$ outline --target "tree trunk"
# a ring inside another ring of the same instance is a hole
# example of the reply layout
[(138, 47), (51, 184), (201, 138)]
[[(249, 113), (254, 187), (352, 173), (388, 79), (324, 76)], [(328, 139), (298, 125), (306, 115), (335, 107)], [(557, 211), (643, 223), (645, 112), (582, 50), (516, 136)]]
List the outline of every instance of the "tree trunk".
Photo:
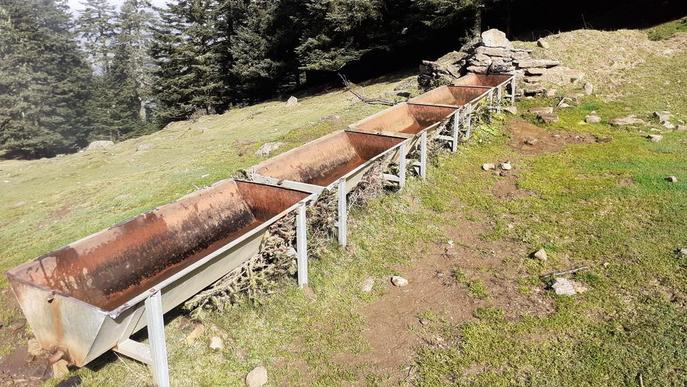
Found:
[(482, 13), (483, 5), (479, 2), (478, 1), (475, 5), (474, 12), (475, 10), (474, 19), (474, 25), (473, 23), (472, 33), (474, 37), (478, 37), (481, 35), (482, 29)]
[(139, 114), (139, 118), (142, 123), (147, 123), (147, 113), (145, 105), (146, 105), (144, 100), (140, 97), (139, 96), (139, 100), (140, 106), (138, 116)]

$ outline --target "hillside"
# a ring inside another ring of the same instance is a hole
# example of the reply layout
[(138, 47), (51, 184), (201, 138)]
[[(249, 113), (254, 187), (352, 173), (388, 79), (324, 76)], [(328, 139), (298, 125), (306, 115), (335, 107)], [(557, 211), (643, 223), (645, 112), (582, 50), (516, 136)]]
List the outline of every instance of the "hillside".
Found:
[[(567, 66), (584, 71), (597, 90), (594, 96), (581, 97), (572, 107), (558, 111), (560, 122), (536, 126), (532, 115), (504, 116), (481, 128), (472, 142), (455, 155), (443, 155), (432, 165), (427, 182), (412, 180), (404, 193), (384, 196), (352, 214), (351, 247), (345, 252), (333, 246), (311, 269), (311, 291), (304, 293), (287, 284), (276, 294), (261, 300), (260, 305), (242, 304), (228, 311), (208, 313), (200, 322), (179, 311), (167, 324), (172, 381), (193, 381), (193, 385), (238, 384), (255, 365), (264, 364), (274, 385), (405, 384), (434, 385), (458, 384), (499, 385), (526, 384), (578, 385), (582, 380), (594, 385), (638, 384), (661, 385), (686, 383), (687, 259), (675, 250), (687, 246), (687, 132), (662, 130), (651, 112), (669, 110), (676, 120), (687, 120), (687, 34), (679, 32), (665, 40), (650, 41), (646, 31), (603, 32), (583, 30), (548, 36), (551, 47), (545, 50), (524, 42), (517, 45), (535, 49), (535, 55), (559, 59)], [(231, 175), (263, 159), (254, 153), (264, 142), (284, 142), (278, 153), (330, 132), (383, 108), (364, 104), (342, 89), (300, 98), (296, 107), (275, 101), (171, 125), (157, 133), (96, 150), (51, 159), (0, 162), (0, 268), (4, 271), (36, 256)], [(95, 367), (74, 371), (87, 385), (146, 385), (150, 376), (143, 365), (109, 353)], [(31, 337), (2, 278), (0, 354), (7, 354)], [(571, 278), (585, 285), (587, 291), (574, 297), (555, 296), (540, 275), (585, 266)], [(400, 83), (404, 89), (410, 80), (405, 73), (363, 85), (365, 95), (389, 97)], [(504, 176), (481, 171), (482, 163), (509, 160), (515, 171)], [(629, 128), (610, 127), (609, 120), (631, 114), (644, 118), (647, 124)], [(520, 113), (534, 106), (552, 106), (557, 100), (540, 98), (519, 102)], [(395, 288), (386, 281), (390, 274), (402, 274), (411, 281), (407, 288)], [(527, 257), (542, 246), (550, 253), (545, 263)], [(222, 337), (224, 348), (215, 352), (207, 346), (211, 336)], [(370, 276), (376, 281), (372, 293), (360, 292), (360, 285)], [(600, 124), (584, 124), (584, 118), (594, 110), (603, 118)], [(658, 128), (664, 140), (650, 143), (645, 135)], [(523, 142), (533, 137), (537, 146), (523, 147)], [(677, 184), (664, 180), (675, 174)]]

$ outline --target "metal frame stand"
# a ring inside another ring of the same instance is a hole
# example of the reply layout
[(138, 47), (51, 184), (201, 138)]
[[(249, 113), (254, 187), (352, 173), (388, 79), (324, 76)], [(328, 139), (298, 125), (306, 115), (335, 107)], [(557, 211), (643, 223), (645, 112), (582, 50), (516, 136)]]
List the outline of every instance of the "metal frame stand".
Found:
[(129, 339), (118, 344), (113, 350), (123, 355), (148, 365), (152, 368), (152, 373), (154, 385), (160, 387), (170, 387), (169, 372), (164, 327), (163, 309), (160, 290), (156, 290), (144, 301), (147, 324), (147, 328), (149, 344), (145, 344)]
[(308, 285), (308, 270), (307, 247), (306, 218), (306, 203), (302, 201), (297, 209), (296, 220), (296, 238), (297, 260), (297, 268), (298, 286), (302, 288)]
[(466, 106), (467, 110), (465, 118), (464, 117), (465, 123), (465, 131), (464, 140), (468, 140), (471, 137), (472, 123), (473, 106), (471, 104)]
[(402, 190), (404, 188), (406, 180), (407, 158), (407, 148), (406, 143), (402, 143), (399, 149), (399, 177), (398, 175), (399, 180), (398, 182), (399, 186), (399, 190)]
[(501, 111), (503, 96), (503, 86), (501, 85), (500, 84), (497, 88), (497, 99), (496, 112), (498, 113), (502, 112)]
[(452, 137), (451, 152), (453, 153), (457, 152), (460, 131), (461, 111), (459, 108), (454, 115), (454, 117), (452, 125)]
[(341, 178), (338, 183), (337, 193), (338, 201), (338, 241), (340, 246), (345, 247), (347, 246), (347, 202), (346, 187), (346, 183), (345, 179)]
[(426, 179), (427, 171), (427, 132), (423, 132), (421, 135), (420, 140), (420, 176), (423, 180)]
[(515, 105), (516, 93), (516, 82), (514, 77), (511, 81), (511, 106), (513, 106)]

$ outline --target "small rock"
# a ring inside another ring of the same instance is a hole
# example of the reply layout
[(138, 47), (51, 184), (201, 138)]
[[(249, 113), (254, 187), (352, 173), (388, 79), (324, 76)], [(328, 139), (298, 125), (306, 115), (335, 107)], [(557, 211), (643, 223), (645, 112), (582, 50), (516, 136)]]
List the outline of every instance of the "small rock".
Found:
[(683, 248), (679, 250), (679, 254), (683, 257), (687, 257), (687, 248)]
[(528, 68), (525, 70), (525, 74), (531, 76), (540, 76), (545, 74), (546, 70), (545, 68)]
[(672, 130), (676, 128), (676, 126), (672, 123), (668, 121), (667, 121), (663, 123), (663, 127), (667, 129)]
[(191, 345), (192, 344), (204, 333), (205, 329), (204, 325), (198, 323), (195, 327), (189, 334), (186, 338), (185, 341), (187, 345)]
[(285, 105), (288, 107), (290, 107), (294, 106), (298, 104), (298, 98), (291, 96), (287, 101)]
[(52, 364), (52, 368), (53, 378), (60, 379), (61, 379), (67, 376), (70, 372), (68, 367), (68, 363), (66, 360), (62, 359)]
[(500, 168), (505, 171), (513, 170), (511, 169), (513, 168), (510, 162), (505, 162), (500, 164)]
[(675, 176), (670, 176), (666, 177), (666, 180), (671, 183), (677, 183), (678, 181), (677, 177)]
[(246, 375), (245, 382), (247, 387), (261, 387), (268, 383), (268, 377), (266, 368), (262, 366), (258, 366), (251, 371)]
[(597, 124), (601, 122), (601, 117), (598, 117), (600, 116), (594, 114), (590, 114), (585, 117), (585, 122), (589, 124)]
[(557, 89), (547, 89), (545, 93), (545, 96), (551, 98), (556, 96), (557, 94)]
[(542, 38), (541, 38), (537, 40), (537, 45), (542, 48), (545, 49), (551, 48), (550, 47), (550, 46), (548, 42), (547, 42)]
[(114, 145), (114, 141), (104, 140), (97, 140), (99, 141), (94, 141), (90, 143), (86, 149), (88, 151), (103, 149), (109, 148), (110, 147)]
[(567, 103), (563, 102), (558, 105), (558, 107), (562, 109), (569, 108), (572, 106)]
[(279, 148), (285, 144), (282, 142), (269, 142), (271, 143), (266, 143), (261, 146), (255, 153), (257, 156), (265, 157), (270, 155), (271, 153)]
[(559, 118), (557, 114), (553, 113), (549, 113), (545, 114), (538, 114), (537, 117), (540, 121), (547, 124), (551, 123), (558, 122)]
[(423, 326), (427, 326), (425, 325), (429, 324), (429, 321), (425, 319), (421, 318), (419, 318), (419, 323)]
[(209, 348), (213, 350), (222, 350), (224, 347), (223, 341), (220, 337), (216, 336), (212, 336), (210, 340)]
[(507, 38), (505, 33), (497, 29), (492, 29), (485, 31), (481, 34), (482, 40), (483, 45), (487, 47), (492, 47), (513, 48), (512, 44)]
[(363, 283), (361, 287), (361, 291), (365, 293), (369, 293), (373, 290), (374, 284), (374, 278), (370, 277), (368, 277)]
[(486, 163), (482, 165), (482, 169), (485, 171), (493, 170), (496, 169), (496, 165), (493, 163)]
[(640, 125), (645, 124), (645, 121), (639, 118), (638, 119), (635, 115), (631, 115), (623, 118), (617, 118), (610, 121), (611, 126), (627, 126)]
[(578, 293), (577, 292), (574, 285), (571, 281), (561, 277), (555, 279), (555, 281), (552, 286), (552, 288), (558, 296), (559, 295), (572, 296)]
[(679, 131), (687, 131), (687, 125), (684, 125), (680, 124), (679, 126), (678, 124), (676, 130)]
[(503, 111), (507, 112), (513, 115), (517, 115), (518, 114), (518, 110), (516, 106), (508, 106), (503, 108)]
[(670, 112), (666, 111), (656, 111), (655, 113), (654, 111), (654, 116), (658, 119), (660, 123), (664, 123), (668, 121), (670, 121), (672, 115)]
[(548, 259), (548, 255), (546, 251), (542, 248), (535, 252), (533, 255), (534, 258), (539, 260), (543, 262), (546, 262)]
[(652, 142), (659, 142), (663, 139), (663, 135), (651, 134), (646, 137)]
[(524, 141), (524, 143), (527, 145), (533, 146), (536, 145), (538, 143), (538, 139), (534, 138), (529, 138)]
[(144, 152), (149, 150), (153, 148), (153, 147), (151, 144), (147, 143), (142, 143), (137, 145), (136, 150), (138, 152)]
[(549, 68), (559, 66), (560, 62), (555, 60), (541, 59), (525, 59), (517, 61), (517, 66), (522, 69), (535, 68)]
[(586, 82), (584, 85), (584, 91), (587, 96), (591, 95), (594, 93), (594, 89), (593, 85), (589, 82)]
[(408, 285), (408, 280), (400, 276), (392, 276), (391, 279), (391, 281), (394, 286), (401, 287)]
[(38, 341), (34, 338), (28, 340), (27, 347), (27, 351), (30, 355), (35, 356), (39, 356), (43, 354), (43, 349)]
[(536, 107), (529, 109), (529, 112), (536, 115), (543, 114), (552, 114), (554, 111), (553, 107)]

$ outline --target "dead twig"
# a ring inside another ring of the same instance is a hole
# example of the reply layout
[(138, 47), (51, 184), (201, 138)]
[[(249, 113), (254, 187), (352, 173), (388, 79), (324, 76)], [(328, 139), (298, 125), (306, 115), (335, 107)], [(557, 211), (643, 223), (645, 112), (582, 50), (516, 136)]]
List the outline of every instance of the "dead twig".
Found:
[(588, 269), (588, 266), (581, 266), (581, 267), (559, 272), (553, 272), (541, 275), (540, 278), (555, 277), (563, 275), (576, 273), (576, 272)]
[(354, 91), (353, 88), (354, 84), (348, 80), (345, 76), (339, 73), (338, 74), (347, 90), (357, 97), (360, 100), (365, 103), (375, 105), (379, 105), (392, 106), (396, 104), (392, 101), (378, 98), (369, 98), (365, 96)]

